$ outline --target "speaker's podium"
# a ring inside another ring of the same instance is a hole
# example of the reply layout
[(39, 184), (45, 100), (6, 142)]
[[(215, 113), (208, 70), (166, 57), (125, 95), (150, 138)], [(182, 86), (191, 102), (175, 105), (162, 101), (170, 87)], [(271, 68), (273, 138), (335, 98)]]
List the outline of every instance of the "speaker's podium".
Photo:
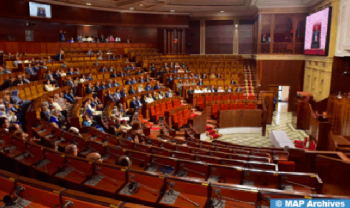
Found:
[(310, 103), (312, 99), (313, 95), (311, 93), (307, 92), (297, 92), (297, 97), (293, 99), (293, 105), (297, 105), (297, 108), (293, 108), (298, 110), (292, 112), (292, 124), (295, 129), (299, 129), (308, 130), (309, 128), (310, 121), (310, 117), (312, 113), (312, 109)]

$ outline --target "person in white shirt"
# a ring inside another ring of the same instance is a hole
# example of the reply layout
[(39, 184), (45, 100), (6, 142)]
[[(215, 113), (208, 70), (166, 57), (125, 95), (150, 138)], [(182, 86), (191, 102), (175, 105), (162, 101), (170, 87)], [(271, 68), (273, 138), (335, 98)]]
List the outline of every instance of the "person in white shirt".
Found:
[(47, 80), (47, 82), (44, 87), (46, 91), (54, 91), (55, 89), (55, 88), (50, 82), (50, 80)]
[(165, 98), (165, 95), (163, 91), (160, 91), (158, 97), (159, 100)]
[(219, 86), (217, 92), (226, 92), (221, 88), (223, 87)]
[(194, 91), (194, 93), (202, 93), (202, 92), (199, 87), (200, 86), (197, 86)]
[(84, 73), (79, 80), (80, 83), (82, 83), (86, 81)]
[(18, 67), (18, 64), (22, 64), (22, 62), (19, 58), (19, 57), (16, 56), (16, 60), (14, 62), (13, 60), (13, 65), (14, 67)]
[(138, 87), (137, 92), (140, 93), (144, 91), (145, 91), (145, 90), (142, 84), (141, 83)]
[(17, 122), (17, 116), (16, 116), (14, 111), (10, 110), (9, 113), (8, 118), (10, 123), (14, 123)]
[(151, 103), (155, 101), (154, 100), (151, 93), (148, 93), (146, 99), (145, 97), (145, 102), (147, 103)]
[(66, 76), (66, 74), (63, 68), (61, 71), (60, 77), (61, 76), (62, 77)]

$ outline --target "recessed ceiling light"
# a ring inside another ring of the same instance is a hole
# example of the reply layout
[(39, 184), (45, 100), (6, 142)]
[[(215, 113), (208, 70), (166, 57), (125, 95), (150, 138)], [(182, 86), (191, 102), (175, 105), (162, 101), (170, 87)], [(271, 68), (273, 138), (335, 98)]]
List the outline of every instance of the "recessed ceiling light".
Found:
[(91, 3), (86, 3), (86, 5), (91, 6)]
[(134, 7), (130, 7), (129, 10), (134, 10)]
[(141, 8), (143, 5), (144, 4), (140, 4)]
[(219, 12), (224, 13), (226, 11), (221, 11)]
[(175, 12), (175, 10), (170, 10), (171, 13)]

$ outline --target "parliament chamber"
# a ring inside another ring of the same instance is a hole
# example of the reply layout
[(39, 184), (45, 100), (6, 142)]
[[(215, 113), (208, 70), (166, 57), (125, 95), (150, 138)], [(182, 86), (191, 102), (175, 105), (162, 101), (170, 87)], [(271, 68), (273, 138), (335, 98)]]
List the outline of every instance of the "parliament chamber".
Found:
[[(291, 1), (269, 0), (186, 0), (97, 0), (93, 1), (83, 0), (14, 0), (2, 2), (0, 13), (0, 207), (100, 208), (185, 207), (219, 208), (242, 207), (292, 207), (288, 200), (303, 200), (311, 202), (345, 202), (350, 199), (350, 74), (349, 70), (350, 54), (350, 17), (350, 0), (301, 0)], [(307, 207), (335, 207), (329, 205), (315, 206)]]

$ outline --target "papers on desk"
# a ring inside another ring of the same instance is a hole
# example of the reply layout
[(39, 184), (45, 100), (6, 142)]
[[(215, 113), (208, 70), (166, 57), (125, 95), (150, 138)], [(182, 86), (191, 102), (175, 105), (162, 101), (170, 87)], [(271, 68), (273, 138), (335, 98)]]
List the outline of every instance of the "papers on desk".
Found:
[(271, 131), (270, 135), (270, 139), (274, 147), (281, 148), (285, 148), (283, 147), (287, 146), (291, 148), (295, 148), (294, 144), (293, 143), (289, 138), (285, 132), (283, 131), (273, 130), (275, 131)]
[(120, 117), (120, 119), (119, 117), (120, 121), (124, 120), (125, 121), (129, 121), (129, 117)]

